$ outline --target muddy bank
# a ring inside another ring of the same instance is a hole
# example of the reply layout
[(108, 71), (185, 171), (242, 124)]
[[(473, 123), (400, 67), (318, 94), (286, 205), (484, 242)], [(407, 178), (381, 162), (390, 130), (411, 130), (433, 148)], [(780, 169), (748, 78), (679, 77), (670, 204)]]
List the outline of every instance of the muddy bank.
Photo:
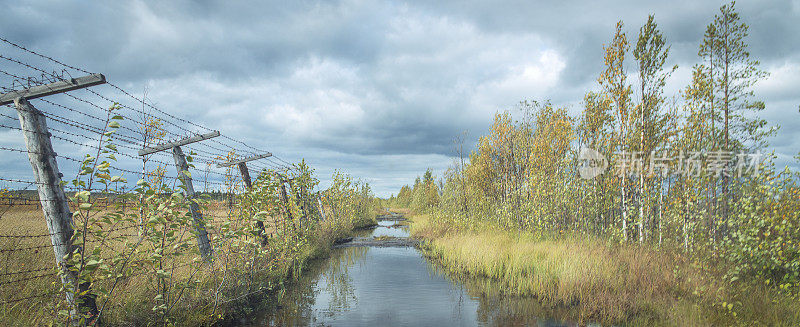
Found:
[[(375, 218), (379, 222), (373, 227), (379, 227), (383, 229), (384, 233), (374, 232), (368, 236), (355, 237), (337, 240), (332, 248), (361, 247), (415, 247), (419, 245), (419, 240), (410, 238), (406, 230), (408, 225), (402, 214), (390, 212), (388, 214), (380, 215)], [(393, 230), (399, 232), (392, 232)]]
[(350, 239), (350, 241), (334, 245), (333, 248), (356, 247), (415, 247), (419, 245), (419, 241), (417, 240), (405, 237), (358, 237)]
[(377, 221), (386, 221), (390, 220), (399, 221), (405, 221), (407, 220), (403, 215), (398, 213), (390, 212), (390, 213), (382, 215), (378, 215), (376, 218)]

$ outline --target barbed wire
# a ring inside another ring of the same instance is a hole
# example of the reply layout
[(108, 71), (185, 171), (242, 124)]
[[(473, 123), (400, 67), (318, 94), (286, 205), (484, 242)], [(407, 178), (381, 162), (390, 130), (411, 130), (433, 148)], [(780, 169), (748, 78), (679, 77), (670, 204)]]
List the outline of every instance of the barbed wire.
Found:
[[(35, 250), (48, 248), (52, 248), (58, 246), (74, 245), (71, 241), (66, 243), (49, 244), (32, 246), (6, 249), (0, 249), (0, 254), (5, 253), (19, 252), (29, 250)], [(121, 236), (117, 236), (108, 238), (96, 239), (86, 241), (86, 243), (102, 242), (103, 240), (118, 239), (129, 237), (128, 235), (123, 235)], [(80, 241), (79, 244), (83, 244)]]
[[(95, 139), (85, 135), (65, 131), (51, 127), (50, 130), (58, 133), (62, 133), (74, 137), (82, 138), (99, 143), (100, 139)], [(62, 137), (51, 133), (47, 136), (82, 147), (86, 146), (86, 145), (65, 137)], [(117, 170), (134, 174), (143, 174), (151, 177), (158, 176), (155, 174), (144, 172), (138, 172), (112, 165), (111, 167)], [(4, 124), (0, 124), (0, 128), (4, 128), (40, 134), (45, 134), (38, 131), (26, 130), (20, 127), (6, 125)], [(141, 158), (121, 152), (116, 152), (118, 154), (139, 160)], [(60, 155), (58, 156), (80, 163), (82, 160), (66, 156)], [(162, 161), (152, 160), (166, 167), (171, 164)], [(209, 171), (220, 176), (226, 176), (225, 174), (214, 171)], [(177, 177), (167, 176), (162, 177), (174, 180), (178, 179)], [(0, 116), (14, 119), (13, 117), (0, 113)], [(215, 182), (208, 182), (217, 185), (224, 185), (223, 183)], [(193, 177), (192, 181), (197, 181)], [(92, 131), (87, 129), (83, 130)]]
[(83, 69), (68, 65), (51, 57), (47, 56), (26, 48), (16, 43), (10, 41), (0, 36), (0, 41), (4, 42), (12, 46), (29, 53), (48, 60), (65, 67), (82, 72), (87, 74), (91, 74), (91, 73)]
[(0, 306), (1, 306), (18, 302), (31, 300), (39, 298), (53, 296), (59, 293), (55, 292), (47, 292), (49, 293), (44, 293), (25, 297), (8, 300), (0, 301)]
[(3, 285), (15, 284), (32, 280), (47, 277), (52, 277), (58, 275), (58, 273), (54, 272), (50, 273), (49, 273), (31, 276), (21, 278), (13, 280), (4, 281), (0, 281), (0, 287), (5, 286)]
[[(48, 133), (30, 131), (15, 123), (20, 118), (0, 112), (0, 129), (45, 135), (53, 142), (54, 153), (41, 153), (28, 150), (20, 138), (18, 143), (0, 143), (0, 153), (12, 154), (20, 158), (24, 155), (51, 156), (71, 167), (61, 172), (83, 165), (88, 159), (77, 153), (88, 148), (93, 153), (109, 143), (118, 148), (108, 152), (120, 160), (109, 160), (111, 172), (158, 180), (162, 183), (176, 185), (183, 179), (173, 168), (170, 175), (151, 166), (156, 165), (164, 169), (174, 165), (170, 151), (162, 151), (142, 157), (137, 155), (140, 149), (213, 130), (209, 127), (170, 113), (114, 83), (108, 82), (104, 86), (82, 89), (36, 99), (37, 108), (48, 120)], [(220, 137), (186, 145), (185, 150), (194, 160), (191, 177), (186, 177), (198, 188), (224, 195), (228, 205), (237, 204), (234, 185), (243, 185), (237, 167), (215, 167), (219, 163), (234, 159), (268, 152), (241, 141), (222, 134)], [(56, 65), (57, 69), (44, 68), (27, 56), (24, 60), (6, 53), (0, 54), (0, 61), (8, 63), (9, 69), (0, 69), (0, 77), (11, 79), (10, 85), (0, 85), (4, 93), (60, 81), (71, 81), (75, 75), (93, 74), (85, 69), (67, 64), (0, 37), (0, 41), (36, 57)], [(56, 233), (12, 230), (0, 234), (2, 256), (28, 256), (41, 250), (69, 244), (50, 244)], [(91, 187), (62, 184), (64, 192), (90, 191), (90, 201), (99, 212), (112, 206), (123, 214), (138, 207), (134, 192), (119, 192), (119, 188), (106, 185)], [(96, 249), (110, 249), (119, 244), (147, 237), (148, 229), (139, 224), (127, 222), (119, 225), (105, 225), (102, 237), (88, 232), (84, 237), (85, 243)], [(30, 195), (30, 187), (48, 185), (29, 176), (10, 173), (0, 177), (0, 181), (15, 186), (22, 196), (0, 197), (0, 201), (9, 201), (0, 218), (13, 207), (34, 204), (41, 205), (58, 199), (40, 199)], [(0, 271), (0, 287), (14, 287), (36, 280), (57, 277), (59, 273), (55, 267), (34, 267), (17, 267), (7, 271)], [(215, 207), (203, 208), (201, 213), (211, 221), (205, 226), (209, 235), (208, 243), (218, 245), (225, 240), (225, 229), (218, 225), (222, 220), (236, 224), (249, 221), (243, 217), (225, 217), (223, 204), (217, 203)], [(257, 162), (248, 163), (252, 173), (259, 173), (264, 170), (297, 171), (295, 165), (273, 154), (273, 156)], [(55, 291), (26, 296), (22, 293), (4, 296), (0, 306), (54, 296), (63, 293)], [(120, 125), (114, 133), (108, 133), (109, 116), (120, 115)], [(154, 119), (162, 124), (153, 128), (164, 136), (154, 137), (145, 130)], [(176, 263), (170, 269), (179, 269), (195, 265), (199, 270), (202, 265), (197, 262)], [(132, 273), (122, 272), (125, 278), (153, 273), (145, 269)], [(141, 164), (141, 170), (131, 169), (132, 163)], [(72, 208), (78, 206), (68, 197), (68, 205)], [(182, 230), (188, 237), (193, 234), (192, 230)], [(244, 254), (236, 249), (230, 249), (231, 253)], [(5, 108), (14, 109), (14, 105), (6, 104)], [(253, 271), (263, 271), (271, 268), (264, 267)], [(229, 301), (252, 294), (246, 293)], [(128, 186), (128, 181), (116, 185)], [(189, 239), (186, 244), (197, 244)], [(75, 179), (84, 178), (76, 173)]]
[[(17, 239), (22, 238), (36, 238), (49, 237), (58, 234), (63, 234), (64, 232), (58, 233), (47, 233), (27, 235), (0, 235), (0, 238), (13, 238)], [(132, 229), (141, 227), (137, 225), (129, 225), (131, 226), (118, 227), (107, 230), (104, 230), (104, 232), (108, 233), (112, 232)]]
[[(108, 85), (134, 100), (172, 119), (182, 122), (207, 131), (211, 131), (211, 129), (182, 118), (170, 114), (135, 96), (118, 86), (112, 83), (107, 83)], [(231, 149), (236, 150), (241, 153), (249, 153), (266, 152), (262, 150), (253, 151), (255, 148), (241, 141), (222, 135), (224, 139), (235, 142), (245, 146), (245, 150), (236, 148), (213, 139), (209, 141), (229, 148), (229, 150), (214, 147), (205, 143), (201, 143), (200, 146), (205, 146), (217, 151), (226, 152)], [(22, 50), (59, 64), (66, 67), (90, 74), (87, 70), (78, 69), (73, 66), (66, 65), (57, 60), (25, 48), (17, 44), (4, 39), (0, 38), (3, 41)], [(33, 66), (24, 62), (3, 56), (0, 56), (0, 58), (6, 59), (34, 70), (42, 74), (51, 74), (46, 71)], [(192, 131), (175, 123), (168, 119), (164, 119), (160, 117), (161, 120), (176, 127), (185, 132), (191, 133)], [(119, 104), (93, 90), (89, 89), (87, 91), (106, 101)], [(122, 104), (119, 105), (123, 107), (147, 116), (150, 114), (141, 110)], [(278, 165), (286, 165), (285, 168), (290, 170), (294, 168), (286, 161), (276, 156), (275, 158), (283, 163)], [(69, 96), (75, 99), (83, 102), (90, 103), (89, 101), (67, 94)], [(3, 71), (5, 73), (18, 79), (23, 77)], [(100, 106), (92, 105), (99, 109), (103, 109)], [(44, 100), (50, 103), (55, 105), (52, 101)], [(176, 133), (171, 133), (176, 136), (181, 136)], [(126, 118), (136, 121), (130, 117)], [(98, 116), (93, 118), (100, 119)], [(203, 151), (198, 149), (196, 151)], [(207, 153), (212, 155), (214, 153)]]
[(0, 273), (0, 276), (10, 276), (35, 272), (39, 272), (43, 271), (54, 270), (54, 268), (52, 267), (44, 267), (46, 268), (41, 268), (33, 269), (18, 271), (10, 272)]
[[(92, 115), (88, 114), (84, 112), (58, 103), (52, 102), (44, 98), (40, 98), (39, 100), (60, 108), (65, 109), (69, 111), (104, 123), (107, 121), (105, 119)], [(121, 123), (120, 128), (122, 130), (127, 130), (133, 133), (139, 133), (140, 131), (135, 130)], [(136, 139), (137, 142), (144, 142), (144, 140)]]

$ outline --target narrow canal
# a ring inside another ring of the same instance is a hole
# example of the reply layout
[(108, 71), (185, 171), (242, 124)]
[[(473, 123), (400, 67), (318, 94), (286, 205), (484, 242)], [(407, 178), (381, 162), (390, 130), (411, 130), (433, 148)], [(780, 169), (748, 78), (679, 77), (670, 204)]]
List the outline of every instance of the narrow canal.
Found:
[(289, 287), (278, 300), (278, 307), (256, 315), (248, 324), (262, 326), (487, 326), (525, 325), (546, 326), (568, 326), (572, 325), (543, 317), (553, 317), (553, 309), (543, 309), (535, 299), (503, 296), (501, 289), (494, 289), (490, 281), (473, 278), (460, 278), (456, 281), (440, 271), (436, 265), (425, 258), (410, 240), (407, 223), (400, 215), (382, 216), (376, 228), (364, 231), (350, 242), (339, 245), (332, 252), (330, 258), (316, 262), (307, 269), (299, 282)]

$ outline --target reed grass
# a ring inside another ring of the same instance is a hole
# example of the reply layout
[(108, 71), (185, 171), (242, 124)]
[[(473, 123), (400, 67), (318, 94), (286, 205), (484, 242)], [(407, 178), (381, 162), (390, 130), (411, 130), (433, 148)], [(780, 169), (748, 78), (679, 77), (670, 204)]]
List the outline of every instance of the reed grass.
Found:
[[(795, 326), (800, 320), (800, 303), (755, 284), (748, 284), (745, 292), (723, 288), (715, 276), (709, 276), (678, 255), (667, 251), (656, 251), (643, 246), (610, 244), (593, 237), (574, 235), (548, 239), (525, 232), (501, 230), (487, 226), (474, 230), (439, 224), (427, 215), (413, 215), (411, 234), (425, 240), (424, 253), (451, 274), (486, 277), (494, 282), (492, 287), (499, 287), (502, 294), (510, 296), (530, 296), (551, 307), (572, 307), (570, 319), (581, 323), (598, 322), (602, 324), (629, 325), (709, 326), (716, 325), (778, 325)], [(718, 303), (722, 299), (736, 304), (731, 309)]]

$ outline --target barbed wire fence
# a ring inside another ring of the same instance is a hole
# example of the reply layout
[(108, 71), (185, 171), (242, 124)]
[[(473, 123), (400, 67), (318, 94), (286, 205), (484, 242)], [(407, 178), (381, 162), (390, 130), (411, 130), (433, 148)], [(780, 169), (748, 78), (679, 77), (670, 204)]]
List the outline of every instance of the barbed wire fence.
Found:
[[(220, 210), (226, 200), (229, 208), (233, 203), (233, 183), (245, 183), (234, 166), (219, 167), (220, 163), (248, 157), (264, 159), (250, 164), (257, 172), (268, 169), (280, 171), (297, 171), (291, 163), (273, 154), (266, 156), (267, 151), (222, 134), (218, 137), (180, 145), (195, 161), (192, 176), (181, 176), (176, 167), (176, 155), (167, 151), (158, 151), (142, 156), (138, 152), (149, 147), (178, 143), (191, 137), (215, 132), (212, 128), (174, 115), (150, 102), (145, 94), (139, 95), (109, 81), (104, 76), (65, 63), (0, 37), (0, 94), (6, 96), (21, 95), (18, 103), (4, 103), (0, 113), (0, 190), (0, 294), (0, 307), (51, 305), (63, 300), (64, 292), (58, 289), (64, 278), (53, 260), (53, 248), (59, 263), (59, 247), (70, 246), (68, 238), (62, 237), (65, 231), (49, 229), (51, 223), (41, 217), (49, 202), (62, 201), (58, 198), (42, 198), (40, 187), (53, 185), (39, 178), (32, 158), (52, 157), (63, 181), (75, 180), (87, 153), (94, 153), (105, 138), (117, 147), (119, 157), (109, 167), (128, 178), (130, 182), (91, 188), (63, 183), (57, 186), (69, 196), (81, 191), (89, 191), (97, 206), (121, 205), (124, 212), (127, 205), (125, 197), (135, 186), (130, 181), (159, 179), (176, 188), (184, 177), (201, 193), (216, 195), (213, 208), (202, 213), (213, 220), (231, 211)], [(86, 241), (101, 243), (138, 236), (135, 224), (117, 224), (106, 231), (110, 236), (102, 239)], [(20, 107), (29, 102), (46, 122), (46, 131), (27, 129)], [(74, 85), (84, 76), (102, 76), (103, 83), (64, 91), (52, 88), (56, 84)], [(53, 153), (42, 153), (30, 146), (25, 137), (45, 137), (51, 145)], [(114, 134), (107, 133), (108, 117), (113, 114), (123, 122)], [(29, 99), (23, 90), (44, 89), (46, 94)], [(208, 229), (211, 243), (218, 228), (212, 224)], [(75, 210), (76, 203), (65, 204)], [(34, 172), (27, 167), (30, 159)]]

